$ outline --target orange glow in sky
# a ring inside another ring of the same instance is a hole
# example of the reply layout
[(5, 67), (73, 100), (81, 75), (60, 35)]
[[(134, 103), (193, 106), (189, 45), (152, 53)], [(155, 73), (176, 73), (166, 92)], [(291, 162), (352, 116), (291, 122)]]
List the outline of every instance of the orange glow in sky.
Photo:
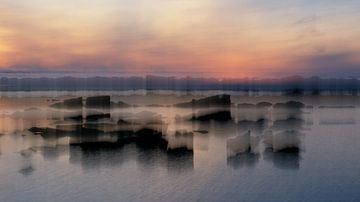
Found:
[(358, 74), (360, 69), (359, 55), (360, 51), (360, 30), (357, 25), (360, 18), (360, 2), (356, 0), (342, 1), (321, 1), (299, 0), (294, 1), (248, 0), (225, 0), (221, 1), (209, 0), (141, 0), (137, 1), (129, 0), (62, 0), (38, 0), (26, 1), (0, 0), (0, 69), (35, 71), (121, 71), (138, 73), (185, 72), (201, 72), (205, 75), (213, 75), (221, 77), (268, 76), (276, 76), (297, 74), (326, 76)]

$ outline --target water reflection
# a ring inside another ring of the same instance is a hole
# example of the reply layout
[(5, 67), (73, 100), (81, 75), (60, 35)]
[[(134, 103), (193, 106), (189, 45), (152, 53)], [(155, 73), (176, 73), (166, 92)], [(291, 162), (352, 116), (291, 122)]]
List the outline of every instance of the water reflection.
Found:
[(32, 174), (35, 170), (33, 163), (32, 157), (33, 155), (36, 151), (34, 148), (31, 148), (27, 149), (20, 151), (21, 159), (21, 167), (18, 172), (23, 175), (26, 176), (28, 176)]
[(300, 168), (300, 163), (301, 159), (300, 150), (295, 148), (292, 148), (284, 150), (280, 152), (275, 152), (270, 148), (268, 148), (263, 152), (264, 160), (270, 162), (276, 167), (282, 169), (294, 169), (296, 170)]
[[(0, 157), (2, 155), (1, 144), (0, 145)], [(3, 135), (4, 134), (0, 133), (0, 140), (1, 138)]]
[(253, 167), (259, 162), (260, 156), (259, 154), (255, 154), (250, 152), (244, 152), (242, 153), (236, 154), (235, 156), (231, 156), (227, 158), (227, 162), (228, 166), (232, 167), (232, 168), (236, 169), (244, 167)]
[(325, 125), (338, 125), (345, 124), (349, 125), (356, 124), (356, 113), (355, 106), (320, 106), (319, 109), (319, 120), (320, 124)]
[(283, 168), (299, 168), (301, 158), (302, 146), (302, 139), (305, 135), (306, 129), (305, 125), (312, 125), (304, 120), (305, 114), (312, 114), (312, 107), (308, 106), (300, 102), (292, 101), (284, 103), (277, 103), (273, 105), (270, 103), (264, 102), (256, 104), (239, 104), (236, 113), (236, 118), (238, 127), (236, 135), (243, 131), (248, 131), (244, 133), (227, 139), (227, 161), (229, 165), (235, 168), (243, 167), (241, 164), (254, 166), (258, 160), (260, 156), (259, 144), (262, 139), (263, 154), (265, 161), (272, 162), (276, 167)]

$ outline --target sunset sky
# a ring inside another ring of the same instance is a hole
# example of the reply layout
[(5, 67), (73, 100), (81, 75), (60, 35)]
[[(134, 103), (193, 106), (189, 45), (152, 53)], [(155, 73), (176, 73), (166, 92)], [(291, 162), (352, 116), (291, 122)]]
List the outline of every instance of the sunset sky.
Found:
[(0, 0), (0, 70), (29, 71), (130, 72), (136, 74), (153, 74), (170, 73), (175, 75), (182, 74), (199, 74), (223, 77), (272, 77), (289, 75), (350, 76), (360, 76), (360, 0), (354, 0), (60, 0)]

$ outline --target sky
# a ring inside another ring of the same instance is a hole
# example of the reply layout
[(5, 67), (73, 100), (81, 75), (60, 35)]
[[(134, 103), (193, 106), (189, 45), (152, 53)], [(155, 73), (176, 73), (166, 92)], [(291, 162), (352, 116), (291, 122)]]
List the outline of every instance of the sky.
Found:
[(25, 71), (33, 72), (44, 71), (115, 72), (129, 72), (140, 75), (151, 74), (198, 75), (220, 77), (274, 77), (292, 75), (335, 77), (360, 76), (360, 0), (176, 0), (24, 0), (0, 0), (0, 70)]

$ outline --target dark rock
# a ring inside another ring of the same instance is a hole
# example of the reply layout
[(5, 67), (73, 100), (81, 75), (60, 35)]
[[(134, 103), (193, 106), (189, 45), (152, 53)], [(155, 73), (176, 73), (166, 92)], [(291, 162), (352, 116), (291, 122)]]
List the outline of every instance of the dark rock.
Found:
[(63, 132), (65, 131), (60, 131), (56, 129), (50, 128), (45, 128), (33, 127), (29, 129), (29, 131), (36, 135), (42, 135), (44, 134), (55, 135), (59, 132)]
[(230, 107), (231, 103), (230, 95), (223, 94), (225, 95), (219, 95), (208, 97), (202, 99), (196, 100), (194, 99), (190, 102), (188, 102), (176, 104), (173, 106), (180, 107)]
[(274, 106), (274, 108), (283, 108), (296, 109), (300, 109), (305, 107), (306, 106), (302, 103), (297, 101), (288, 101), (290, 102), (282, 103), (276, 103)]
[(298, 154), (300, 152), (300, 148), (298, 147), (288, 147), (290, 148), (286, 148), (276, 151), (278, 152), (285, 153), (289, 153)]
[(51, 105), (50, 106), (50, 107), (64, 109), (62, 108), (73, 109), (82, 108), (83, 106), (83, 104), (82, 97), (77, 97), (79, 98), (75, 98), (64, 100), (63, 102), (55, 103)]
[(151, 129), (144, 128), (136, 132), (135, 133), (136, 138), (135, 141), (136, 143), (142, 146), (149, 146), (147, 147), (157, 146), (163, 148), (167, 148), (167, 141), (163, 138), (162, 133), (159, 132)]
[(231, 112), (229, 111), (219, 111), (214, 113), (203, 115), (191, 118), (193, 119), (191, 120), (206, 121), (214, 120), (217, 121), (230, 121), (231, 119)]
[(89, 108), (96, 108), (109, 109), (110, 107), (110, 96), (95, 96), (93, 97), (87, 97), (86, 100), (86, 107)]
[(126, 108), (131, 107), (133, 106), (129, 104), (121, 101), (119, 101), (116, 105), (116, 107), (122, 108)]
[(261, 108), (267, 108), (272, 106), (272, 103), (266, 102), (259, 102), (261, 103), (257, 103), (256, 106), (256, 107)]
[(197, 133), (206, 134), (209, 132), (206, 130), (194, 130), (193, 132)]
[(65, 122), (66, 120), (73, 121), (77, 121), (81, 122), (83, 120), (83, 116), (81, 115), (75, 115), (77, 116), (64, 117)]
[(122, 119), (118, 120), (117, 124), (122, 125), (126, 125), (131, 124), (131, 123)]
[(101, 119), (108, 119), (110, 118), (110, 114), (108, 113), (103, 113), (99, 114), (95, 114), (86, 116), (86, 121), (97, 121)]
[[(75, 127), (75, 129), (71, 131), (67, 131), (59, 129), (49, 128), (42, 128), (34, 127), (29, 129), (29, 131), (36, 135), (41, 135), (45, 139), (69, 137), (77, 139), (77, 141), (69, 143), (72, 145), (85, 145), (92, 146), (108, 144), (118, 144), (135, 143), (140, 145), (144, 147), (150, 147), (157, 146), (155, 147), (167, 148), (167, 141), (163, 138), (163, 134), (161, 132), (151, 129), (147, 128), (143, 128), (137, 131), (123, 130), (119, 130), (111, 132), (105, 132), (101, 130), (94, 128), (88, 128), (81, 126)], [(117, 141), (106, 140), (100, 137), (107, 137), (109, 136), (117, 137)]]

